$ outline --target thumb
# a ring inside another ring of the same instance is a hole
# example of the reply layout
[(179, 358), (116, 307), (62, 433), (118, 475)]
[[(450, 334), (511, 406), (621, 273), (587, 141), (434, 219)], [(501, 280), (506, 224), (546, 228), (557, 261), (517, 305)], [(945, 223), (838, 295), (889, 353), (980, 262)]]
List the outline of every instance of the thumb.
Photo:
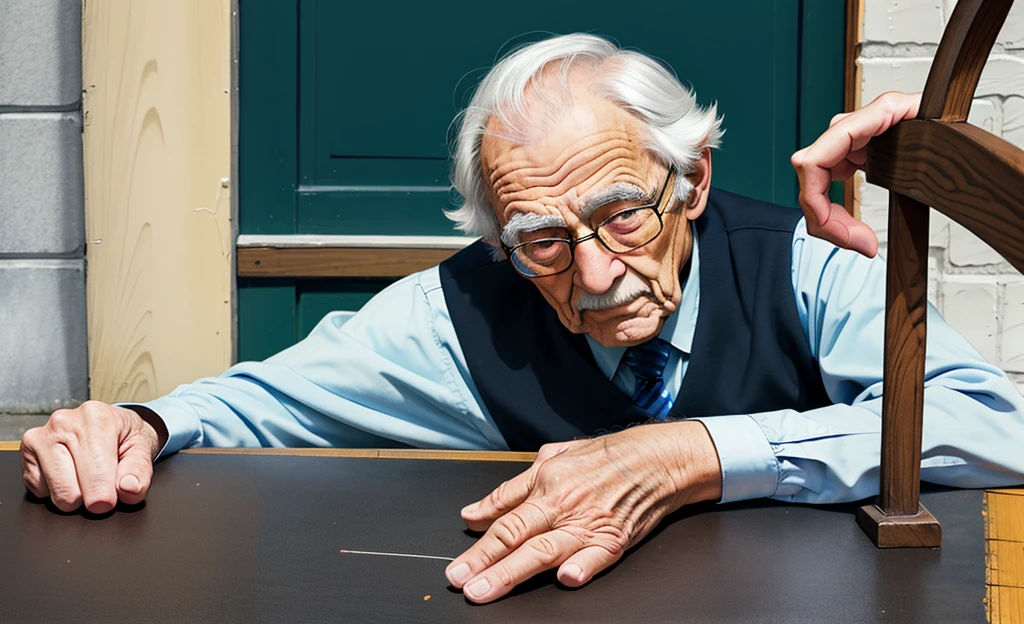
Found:
[(136, 439), (135, 441), (126, 441), (122, 446), (121, 458), (117, 466), (116, 479), (116, 486), (119, 500), (128, 504), (137, 504), (144, 500), (149, 489), (153, 473), (152, 455), (153, 451), (149, 446), (141, 440)]
[(485, 531), (495, 520), (525, 501), (530, 491), (534, 469), (532, 468), (503, 483), (488, 495), (479, 501), (463, 508), (461, 514), (469, 529), (476, 531)]
[(476, 531), (484, 531), (498, 518), (517, 507), (525, 501), (533, 488), (536, 472), (543, 463), (564, 452), (572, 446), (573, 442), (550, 443), (541, 447), (534, 462), (528, 470), (503, 483), (486, 497), (462, 509), (461, 514), (469, 529)]

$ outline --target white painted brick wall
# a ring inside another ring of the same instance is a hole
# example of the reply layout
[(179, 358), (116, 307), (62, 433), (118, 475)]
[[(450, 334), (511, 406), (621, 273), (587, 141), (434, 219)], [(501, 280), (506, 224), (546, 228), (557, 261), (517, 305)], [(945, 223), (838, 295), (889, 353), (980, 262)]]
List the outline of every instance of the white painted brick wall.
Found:
[[(957, 223), (933, 210), (931, 219), (929, 297), (950, 324), (966, 337), (982, 355), (1008, 372), (1024, 393), (1024, 279), (986, 244)], [(957, 0), (865, 0), (863, 34), (858, 62), (861, 69), (860, 102), (863, 106), (887, 90), (920, 91), (924, 86), (934, 52)], [(969, 121), (1024, 148), (1024, 2), (1015, 3), (980, 80)], [(861, 175), (858, 188), (862, 218), (875, 229), (885, 244), (888, 192), (867, 184)]]
[(1024, 373), (1024, 280), (1018, 280), (1003, 285), (1001, 318), (1002, 323), (1000, 335), (1000, 366), (1009, 372)]

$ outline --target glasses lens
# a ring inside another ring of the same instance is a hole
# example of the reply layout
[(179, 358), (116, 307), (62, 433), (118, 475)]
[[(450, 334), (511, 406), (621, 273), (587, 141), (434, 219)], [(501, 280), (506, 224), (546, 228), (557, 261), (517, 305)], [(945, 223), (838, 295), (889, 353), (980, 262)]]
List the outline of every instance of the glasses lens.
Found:
[(569, 242), (559, 239), (541, 239), (516, 248), (512, 253), (511, 259), (515, 268), (524, 276), (531, 277), (550, 275), (564, 271), (572, 263), (572, 255)]
[(610, 250), (619, 253), (632, 250), (647, 244), (660, 234), (662, 226), (660, 218), (654, 208), (646, 207), (620, 211), (607, 219), (597, 228), (597, 234)]

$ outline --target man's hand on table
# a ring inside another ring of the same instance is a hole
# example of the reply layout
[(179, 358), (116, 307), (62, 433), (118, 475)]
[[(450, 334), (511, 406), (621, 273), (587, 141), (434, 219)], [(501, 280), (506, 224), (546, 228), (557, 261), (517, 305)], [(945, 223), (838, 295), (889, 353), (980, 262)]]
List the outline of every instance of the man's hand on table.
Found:
[(21, 465), (26, 488), (34, 495), (41, 498), (49, 496), (57, 508), (66, 512), (74, 511), (82, 505), (91, 513), (105, 513), (113, 509), (118, 500), (133, 505), (145, 499), (153, 473), (153, 461), (160, 449), (160, 437), (157, 431), (135, 411), (90, 400), (76, 409), (56, 411), (44, 426), (28, 430), (21, 440)]
[(889, 91), (856, 112), (837, 115), (831, 121), (830, 128), (809, 146), (795, 153), (790, 160), (798, 175), (800, 186), (799, 202), (806, 218), (808, 233), (843, 247), (874, 258), (878, 249), (877, 237), (870, 227), (852, 216), (841, 206), (831, 202), (827, 194), (832, 181), (847, 179), (864, 166), (866, 159), (866, 147), (870, 139), (881, 134), (900, 121), (916, 118), (922, 94), (907, 94)]
[(721, 471), (716, 450), (704, 425), (694, 421), (641, 426), (592, 439), (545, 445), (530, 469), (498, 487), (489, 496), (461, 510), (469, 529), (487, 532), (469, 549), (453, 561), (445, 571), (449, 581), (475, 603), (490, 602), (508, 593), (513, 587), (540, 572), (558, 567), (558, 580), (570, 587), (579, 587), (619, 559), (625, 551), (646, 536), (666, 515), (688, 503), (721, 498)]

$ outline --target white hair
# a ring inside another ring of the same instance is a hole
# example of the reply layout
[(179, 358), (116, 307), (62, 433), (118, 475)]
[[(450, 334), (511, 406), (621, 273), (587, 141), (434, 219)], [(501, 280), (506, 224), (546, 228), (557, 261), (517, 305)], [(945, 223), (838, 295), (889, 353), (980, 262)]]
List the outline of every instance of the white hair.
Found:
[[(693, 187), (683, 174), (689, 172), (705, 148), (718, 148), (724, 131), (714, 103), (705, 109), (697, 103), (691, 90), (682, 84), (671, 71), (654, 59), (638, 52), (622, 49), (604, 38), (587, 34), (571, 34), (555, 37), (521, 47), (499, 61), (485, 76), (465, 110), (456, 118), (457, 130), (453, 145), (452, 185), (462, 198), (461, 207), (446, 213), (459, 230), (495, 243), (499, 240), (498, 221), (486, 195), (480, 155), (482, 137), (490, 132), (485, 128), (492, 116), (498, 119), (514, 140), (522, 139), (538, 120), (526, 112), (526, 92), (529, 87), (546, 105), (552, 114), (568, 110), (572, 104), (568, 86), (569, 71), (582, 66), (595, 72), (590, 87), (593, 94), (606, 98), (643, 121), (648, 133), (646, 148), (665, 165), (675, 165), (678, 172), (674, 191), (679, 200), (685, 200)], [(555, 92), (548, 86), (541, 86), (542, 73), (553, 63), (559, 62), (559, 90)]]

